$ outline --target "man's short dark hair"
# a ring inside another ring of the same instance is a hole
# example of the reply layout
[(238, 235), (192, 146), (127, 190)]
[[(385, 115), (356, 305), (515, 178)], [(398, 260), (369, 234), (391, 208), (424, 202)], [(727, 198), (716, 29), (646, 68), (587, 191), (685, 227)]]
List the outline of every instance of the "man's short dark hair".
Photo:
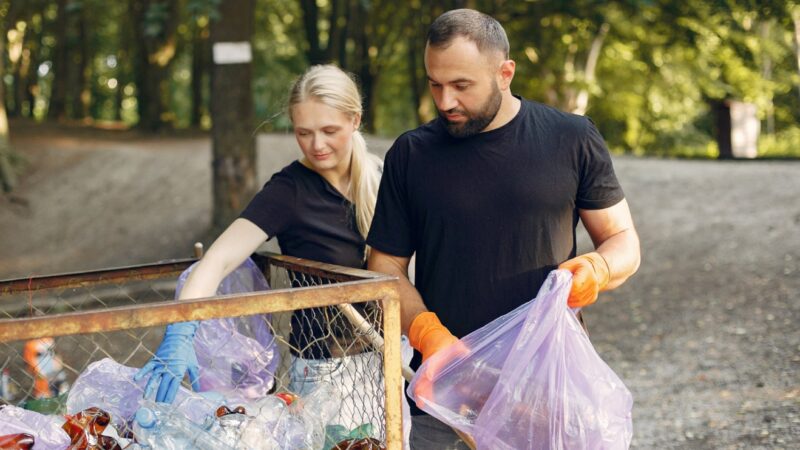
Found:
[(456, 9), (444, 13), (434, 20), (428, 31), (427, 42), (431, 47), (442, 48), (448, 47), (454, 38), (463, 37), (470, 41), (475, 43), (481, 53), (492, 52), (500, 52), (507, 60), (509, 53), (509, 44), (507, 36), (503, 28), (499, 22), (490, 16), (475, 10), (467, 9)]

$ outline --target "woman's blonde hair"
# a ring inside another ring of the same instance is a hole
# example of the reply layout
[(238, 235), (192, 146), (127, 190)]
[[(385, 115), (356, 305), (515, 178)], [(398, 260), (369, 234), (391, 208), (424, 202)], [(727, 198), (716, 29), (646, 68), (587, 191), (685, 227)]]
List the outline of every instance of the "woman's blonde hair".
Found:
[[(350, 116), (362, 115), (363, 110), (359, 91), (353, 78), (347, 73), (334, 65), (315, 65), (308, 69), (294, 84), (291, 90), (288, 105), (290, 119), (293, 106), (309, 99), (313, 99)], [(352, 139), (352, 150), (351, 154), (349, 195), (355, 207), (356, 221), (359, 233), (366, 238), (373, 218), (382, 168), (382, 160), (367, 151), (367, 146), (361, 131), (355, 130)]]

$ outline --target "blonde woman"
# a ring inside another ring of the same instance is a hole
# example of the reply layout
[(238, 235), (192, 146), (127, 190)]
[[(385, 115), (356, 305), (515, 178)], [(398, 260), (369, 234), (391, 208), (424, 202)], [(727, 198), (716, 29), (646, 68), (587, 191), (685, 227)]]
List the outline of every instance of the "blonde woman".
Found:
[[(180, 300), (213, 296), (221, 281), (248, 258), (264, 241), (276, 237), (283, 254), (351, 267), (365, 268), (366, 254), (365, 240), (373, 215), (383, 161), (368, 152), (359, 128), (362, 114), (361, 96), (353, 79), (336, 66), (313, 66), (293, 84), (287, 109), (302, 157), (273, 175), (235, 221), (216, 240), (190, 275), (180, 293)], [(331, 309), (315, 308), (295, 312), (292, 321), (291, 343), (293, 348), (290, 389), (301, 395), (312, 391), (320, 382), (326, 382), (339, 390), (343, 400), (339, 415), (333, 422), (350, 429), (372, 422), (375, 434), (383, 435), (382, 408), (383, 387), (379, 354), (362, 350), (336, 352), (329, 345)], [(156, 401), (171, 402), (186, 372), (197, 390), (197, 365), (192, 342), (197, 322), (170, 324), (155, 357), (135, 376), (139, 379), (151, 373), (145, 392), (149, 395), (157, 388)]]

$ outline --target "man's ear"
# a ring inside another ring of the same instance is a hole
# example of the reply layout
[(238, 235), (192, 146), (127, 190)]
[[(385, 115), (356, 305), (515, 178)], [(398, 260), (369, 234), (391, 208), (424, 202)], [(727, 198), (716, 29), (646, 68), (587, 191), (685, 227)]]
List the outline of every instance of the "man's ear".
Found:
[(509, 89), (515, 73), (515, 61), (510, 59), (502, 61), (498, 71), (498, 86), (500, 90), (505, 90)]

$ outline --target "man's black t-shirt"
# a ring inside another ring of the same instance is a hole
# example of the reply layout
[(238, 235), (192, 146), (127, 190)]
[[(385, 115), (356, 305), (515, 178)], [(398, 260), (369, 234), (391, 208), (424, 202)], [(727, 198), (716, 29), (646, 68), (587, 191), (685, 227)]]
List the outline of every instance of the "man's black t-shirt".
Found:
[[(286, 255), (350, 267), (363, 268), (365, 243), (357, 228), (354, 205), (317, 173), (296, 161), (274, 174), (239, 216), (252, 222), (264, 231), (270, 238), (277, 237), (281, 252)], [(326, 344), (319, 339), (327, 334), (323, 327), (326, 320), (324, 307), (296, 311), (293, 316), (291, 342), (294, 347), (303, 350), (301, 356), (308, 358), (324, 358), (329, 356)]]
[(625, 197), (614, 173), (609, 153), (601, 136), (591, 120), (523, 99), (520, 111), (509, 123), (497, 129), (461, 139), (450, 136), (439, 119), (399, 136), (387, 155), (375, 213), (367, 243), (380, 251), (407, 258), (416, 252), (415, 284), (426, 305), (455, 336), (462, 337), (533, 298), (550, 271), (575, 254), (575, 229), (579, 219), (578, 209), (603, 209), (614, 205)]

